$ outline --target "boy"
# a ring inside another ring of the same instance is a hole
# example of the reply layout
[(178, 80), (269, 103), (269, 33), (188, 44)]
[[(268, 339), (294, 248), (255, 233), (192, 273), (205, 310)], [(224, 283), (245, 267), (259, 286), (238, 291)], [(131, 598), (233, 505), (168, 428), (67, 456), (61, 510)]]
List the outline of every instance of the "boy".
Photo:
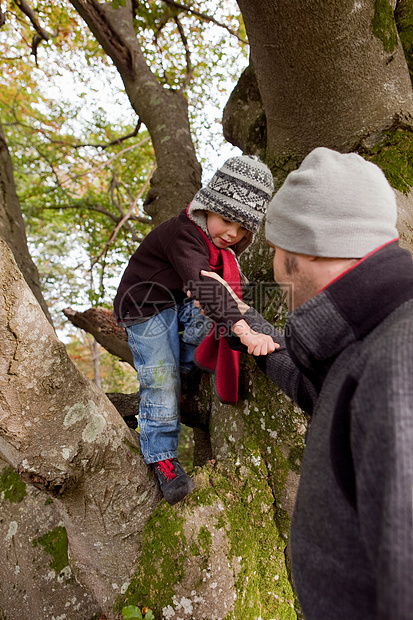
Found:
[[(218, 329), (234, 332), (249, 349), (257, 355), (270, 353), (275, 346), (271, 337), (251, 331), (247, 325), (234, 300), (222, 284), (200, 275), (201, 270), (216, 271), (240, 291), (240, 276), (237, 258), (252, 242), (264, 216), (273, 191), (273, 179), (268, 167), (255, 157), (242, 156), (229, 159), (215, 174), (207, 186), (198, 191), (190, 205), (177, 216), (159, 225), (145, 238), (131, 258), (121, 280), (114, 303), (114, 310), (118, 323), (126, 328), (140, 387), (139, 425), (141, 446), (145, 462), (152, 466), (166, 500), (173, 505), (194, 489), (194, 482), (185, 472), (177, 459), (179, 431), (180, 373), (188, 373), (193, 366), (195, 349), (202, 343), (196, 354), (197, 365), (215, 371), (216, 387), (222, 402), (236, 402), (238, 387), (238, 353), (231, 351), (225, 340), (215, 333), (210, 318), (215, 322)], [(186, 296), (189, 287), (209, 318), (202, 314)]]

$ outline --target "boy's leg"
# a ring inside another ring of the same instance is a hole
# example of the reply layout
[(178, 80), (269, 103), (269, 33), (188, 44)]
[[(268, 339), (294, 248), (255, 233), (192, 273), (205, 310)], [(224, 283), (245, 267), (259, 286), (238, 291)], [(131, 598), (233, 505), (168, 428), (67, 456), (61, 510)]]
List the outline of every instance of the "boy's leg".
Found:
[(180, 427), (179, 416), (180, 388), (179, 357), (179, 341), (177, 309), (167, 309), (143, 323), (127, 328), (128, 340), (132, 352), (140, 386), (140, 398), (139, 425), (141, 446), (145, 462), (152, 465), (166, 500), (174, 505), (194, 489), (193, 480), (185, 473), (177, 459), (177, 451)]
[(179, 305), (178, 314), (179, 328), (182, 330), (180, 342), (180, 371), (187, 374), (194, 366), (193, 362), (195, 349), (199, 345), (209, 332), (213, 326), (213, 322), (207, 317), (203, 315), (199, 309), (195, 307), (192, 300)]
[(133, 356), (140, 391), (139, 426), (141, 444), (144, 460), (148, 464), (176, 457), (180, 425), (179, 418), (180, 383), (179, 364), (179, 340), (176, 308), (169, 308), (144, 322), (127, 328), (128, 340)]

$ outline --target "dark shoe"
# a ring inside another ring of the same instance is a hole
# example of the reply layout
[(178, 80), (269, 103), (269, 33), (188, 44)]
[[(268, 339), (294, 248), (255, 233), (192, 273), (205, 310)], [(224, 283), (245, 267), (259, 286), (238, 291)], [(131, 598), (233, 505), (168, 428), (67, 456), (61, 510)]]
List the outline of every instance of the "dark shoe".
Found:
[(177, 459), (175, 458), (150, 464), (151, 465), (159, 482), (162, 493), (169, 504), (173, 505), (181, 500), (195, 488), (195, 484), (188, 474), (186, 473)]

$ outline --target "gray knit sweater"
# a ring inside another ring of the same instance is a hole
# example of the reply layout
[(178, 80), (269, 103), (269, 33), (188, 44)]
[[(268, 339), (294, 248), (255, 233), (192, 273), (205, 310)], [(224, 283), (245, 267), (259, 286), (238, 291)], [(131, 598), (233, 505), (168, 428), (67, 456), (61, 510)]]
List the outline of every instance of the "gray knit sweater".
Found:
[[(413, 620), (413, 264), (410, 254), (393, 242), (369, 256), (349, 272), (290, 314), (284, 337), (274, 330), (274, 337), (283, 346), (269, 356), (256, 359), (264, 372), (303, 408), (312, 414), (291, 531), (293, 573), (298, 596), (307, 620)], [(252, 308), (243, 316), (250, 326), (260, 331), (266, 322)]]

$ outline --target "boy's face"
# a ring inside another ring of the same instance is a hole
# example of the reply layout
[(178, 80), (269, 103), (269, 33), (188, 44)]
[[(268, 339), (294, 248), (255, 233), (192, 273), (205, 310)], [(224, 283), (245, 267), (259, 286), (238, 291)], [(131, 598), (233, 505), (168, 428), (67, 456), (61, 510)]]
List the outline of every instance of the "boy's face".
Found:
[(208, 211), (206, 212), (207, 220), (207, 225), (210, 236), (214, 245), (221, 249), (223, 249), (236, 244), (246, 235), (247, 231), (242, 225), (238, 223), (225, 218), (218, 214), (213, 212)]

